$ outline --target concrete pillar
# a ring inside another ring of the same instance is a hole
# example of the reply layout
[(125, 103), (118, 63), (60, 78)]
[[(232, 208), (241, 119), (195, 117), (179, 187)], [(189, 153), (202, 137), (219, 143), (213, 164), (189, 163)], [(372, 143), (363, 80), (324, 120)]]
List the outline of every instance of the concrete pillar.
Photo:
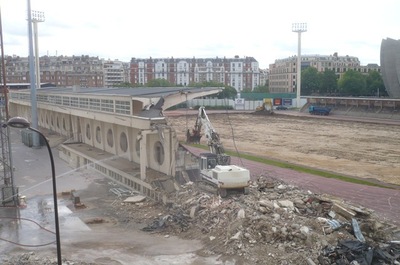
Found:
[(145, 180), (146, 178), (146, 169), (148, 165), (147, 152), (147, 138), (148, 132), (144, 131), (141, 132), (140, 147), (140, 172), (141, 180)]

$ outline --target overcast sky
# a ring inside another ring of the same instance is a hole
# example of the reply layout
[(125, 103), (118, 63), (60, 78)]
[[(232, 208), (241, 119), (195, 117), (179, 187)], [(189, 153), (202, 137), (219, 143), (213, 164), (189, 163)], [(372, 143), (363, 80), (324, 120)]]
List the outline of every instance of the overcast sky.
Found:
[[(268, 68), (275, 60), (297, 55), (298, 34), (292, 31), (292, 23), (307, 23), (307, 32), (301, 34), (302, 54), (332, 55), (335, 51), (340, 55), (357, 56), (362, 64), (375, 63), (380, 64), (380, 47), (382, 39), (391, 38), (400, 40), (400, 0), (383, 0), (375, 2), (360, 0), (338, 0), (332, 1), (310, 0), (284, 0), (274, 1), (248, 0), (244, 1), (232, 0), (141, 0), (30, 0), (32, 10), (45, 12), (45, 22), (38, 23), (40, 56), (46, 55), (55, 56), (89, 55), (102, 58), (129, 62), (132, 57), (139, 58), (207, 58), (224, 57), (231, 58), (236, 55), (242, 58), (246, 56), (254, 57), (259, 63), (261, 68)], [(29, 56), (27, 15), (27, 0), (0, 0), (5, 55)]]

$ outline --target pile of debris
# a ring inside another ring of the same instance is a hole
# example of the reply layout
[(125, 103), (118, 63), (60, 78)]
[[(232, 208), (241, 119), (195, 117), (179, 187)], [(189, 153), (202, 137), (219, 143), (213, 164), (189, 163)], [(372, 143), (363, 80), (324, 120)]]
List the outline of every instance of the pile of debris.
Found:
[[(194, 183), (187, 183), (176, 193), (174, 203), (165, 209), (150, 202), (141, 202), (140, 206), (134, 205), (135, 210), (129, 211), (129, 204), (122, 204), (123, 212), (136, 212), (130, 216), (136, 222), (147, 223), (141, 230), (161, 233), (167, 235), (177, 235), (189, 239), (199, 239), (204, 241), (203, 255), (219, 255), (242, 260), (249, 264), (400, 264), (400, 241), (396, 241), (397, 228), (384, 220), (380, 220), (371, 210), (352, 205), (327, 196), (314, 194), (266, 176), (262, 176), (250, 186), (250, 195), (236, 194), (222, 200), (217, 194), (205, 193), (198, 189)], [(148, 211), (150, 207), (159, 207), (158, 214), (152, 217)], [(146, 215), (138, 214), (138, 208), (147, 211)], [(371, 256), (364, 261), (360, 257)]]

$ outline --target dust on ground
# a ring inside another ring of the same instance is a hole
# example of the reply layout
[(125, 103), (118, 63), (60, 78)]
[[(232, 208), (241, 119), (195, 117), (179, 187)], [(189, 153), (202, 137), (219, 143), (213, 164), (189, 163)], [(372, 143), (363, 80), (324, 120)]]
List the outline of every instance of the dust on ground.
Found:
[[(349, 121), (343, 121), (302, 117), (295, 117), (287, 115), (276, 115), (224, 114), (207, 114), (214, 128), (219, 134), (225, 150), (237, 151), (238, 153), (249, 154), (325, 170), (349, 176), (374, 179), (393, 184), (400, 185), (400, 126)], [(176, 131), (178, 138), (182, 141), (186, 141), (186, 131), (194, 126), (197, 116), (171, 116), (167, 118)], [(201, 140), (201, 144), (207, 144), (204, 135)]]

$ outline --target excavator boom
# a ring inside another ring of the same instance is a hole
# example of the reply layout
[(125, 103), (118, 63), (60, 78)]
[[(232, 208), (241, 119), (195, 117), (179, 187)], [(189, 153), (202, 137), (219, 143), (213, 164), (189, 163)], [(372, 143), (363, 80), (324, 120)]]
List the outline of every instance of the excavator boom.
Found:
[(192, 131), (192, 135), (188, 129), (187, 136), (187, 140), (197, 138), (200, 143), (200, 131), (203, 130), (207, 140), (207, 144), (209, 147), (210, 153), (206, 153), (200, 154), (199, 164), (200, 174), (202, 179), (216, 187), (223, 198), (227, 195), (228, 190), (240, 190), (247, 194), (250, 177), (249, 170), (235, 165), (230, 165), (231, 157), (225, 154), (224, 148), (220, 140), (220, 136), (216, 131), (210, 121), (205, 111), (205, 107), (199, 107), (198, 114), (194, 128)]

